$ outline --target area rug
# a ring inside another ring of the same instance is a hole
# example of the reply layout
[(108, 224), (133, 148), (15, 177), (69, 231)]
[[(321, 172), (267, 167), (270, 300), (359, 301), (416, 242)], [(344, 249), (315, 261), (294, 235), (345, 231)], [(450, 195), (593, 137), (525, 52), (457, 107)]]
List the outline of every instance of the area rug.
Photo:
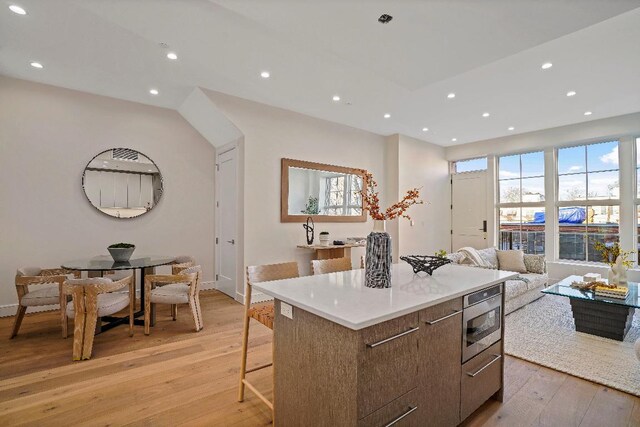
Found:
[(640, 336), (640, 315), (637, 309), (633, 321), (632, 327), (623, 342), (603, 338), (575, 331), (569, 299), (558, 296), (547, 295), (542, 298), (508, 315), (505, 321), (505, 353), (523, 359), (597, 383), (635, 395), (640, 397), (640, 362), (636, 357), (633, 344)]

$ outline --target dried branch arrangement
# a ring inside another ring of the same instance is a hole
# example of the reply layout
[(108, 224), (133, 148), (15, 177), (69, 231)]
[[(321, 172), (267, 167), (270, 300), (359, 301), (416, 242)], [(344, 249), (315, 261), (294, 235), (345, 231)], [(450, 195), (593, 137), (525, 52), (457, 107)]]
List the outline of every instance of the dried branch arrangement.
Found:
[(406, 212), (412, 205), (425, 203), (420, 198), (420, 193), (418, 188), (409, 189), (402, 200), (392, 205), (382, 212), (380, 205), (379, 193), (377, 189), (378, 184), (373, 178), (372, 174), (365, 170), (362, 170), (366, 180), (366, 186), (362, 191), (362, 195), (364, 203), (364, 209), (368, 211), (372, 219), (377, 220), (391, 220), (400, 217), (410, 219), (410, 217)]

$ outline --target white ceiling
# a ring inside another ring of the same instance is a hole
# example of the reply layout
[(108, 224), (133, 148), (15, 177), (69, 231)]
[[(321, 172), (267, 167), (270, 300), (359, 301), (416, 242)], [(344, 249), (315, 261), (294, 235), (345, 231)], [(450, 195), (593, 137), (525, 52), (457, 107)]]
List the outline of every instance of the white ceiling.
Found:
[[(431, 1), (329, 0), (0, 0), (0, 74), (176, 109), (196, 87), (207, 88), (382, 134), (401, 133), (446, 146), (640, 111), (640, 0), (467, 0)], [(12, 2), (26, 8), (28, 15), (20, 17), (7, 9)], [(376, 19), (382, 12), (395, 16), (392, 22), (383, 26)], [(165, 59), (168, 49), (179, 54), (176, 62)], [(30, 61), (41, 61), (45, 68), (40, 71), (29, 66)], [(550, 60), (554, 65), (550, 70), (541, 70), (541, 64)], [(270, 70), (271, 78), (264, 80), (259, 75), (262, 70)], [(161, 92), (155, 97), (147, 93), (152, 86)], [(337, 103), (330, 100), (335, 93), (343, 99)], [(568, 98), (565, 93), (574, 89), (578, 95)], [(447, 99), (448, 92), (456, 92), (456, 99)], [(484, 111), (492, 113), (487, 119), (481, 116)]]

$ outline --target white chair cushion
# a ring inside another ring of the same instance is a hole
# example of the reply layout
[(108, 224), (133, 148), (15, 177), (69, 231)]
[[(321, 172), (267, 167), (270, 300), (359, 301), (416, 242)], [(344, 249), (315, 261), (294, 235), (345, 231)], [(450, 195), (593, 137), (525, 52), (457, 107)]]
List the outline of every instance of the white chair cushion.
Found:
[(19, 268), (17, 271), (17, 275), (20, 276), (37, 276), (41, 273), (42, 269), (38, 267), (22, 267), (24, 268)]
[[(116, 313), (125, 308), (129, 305), (129, 297), (128, 293), (106, 293), (97, 295), (98, 317), (108, 316)], [(67, 306), (67, 316), (71, 318), (75, 318), (75, 309), (73, 303), (69, 303)]]
[(151, 291), (150, 300), (152, 303), (175, 304), (189, 303), (189, 283), (174, 283), (158, 287), (157, 287)]
[(59, 304), (59, 289), (57, 284), (52, 284), (56, 286), (48, 287), (40, 287), (44, 285), (38, 285), (39, 289), (31, 289), (27, 294), (22, 297), (21, 301), (21, 305), (25, 307), (40, 306), (55, 304)]

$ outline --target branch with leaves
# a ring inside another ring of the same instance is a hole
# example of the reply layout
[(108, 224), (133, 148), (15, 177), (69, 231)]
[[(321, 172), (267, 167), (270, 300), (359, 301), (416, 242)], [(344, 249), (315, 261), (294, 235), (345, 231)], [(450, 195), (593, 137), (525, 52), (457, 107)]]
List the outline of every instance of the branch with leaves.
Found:
[(623, 265), (627, 268), (631, 268), (633, 265), (633, 260), (628, 259), (630, 255), (634, 253), (634, 251), (626, 251), (621, 249), (619, 242), (615, 242), (612, 244), (607, 245), (607, 244), (597, 240), (593, 240), (593, 245), (594, 249), (600, 253), (602, 260), (606, 263), (611, 267), (615, 264), (618, 257), (621, 257)]
[(392, 205), (383, 211), (381, 210), (378, 186), (371, 173), (362, 169), (366, 182), (366, 186), (362, 191), (362, 196), (364, 203), (364, 209), (368, 211), (372, 219), (377, 220), (390, 220), (401, 217), (410, 219), (410, 217), (406, 212), (411, 206), (424, 203), (420, 198), (420, 192), (418, 188), (409, 189), (402, 200)]

